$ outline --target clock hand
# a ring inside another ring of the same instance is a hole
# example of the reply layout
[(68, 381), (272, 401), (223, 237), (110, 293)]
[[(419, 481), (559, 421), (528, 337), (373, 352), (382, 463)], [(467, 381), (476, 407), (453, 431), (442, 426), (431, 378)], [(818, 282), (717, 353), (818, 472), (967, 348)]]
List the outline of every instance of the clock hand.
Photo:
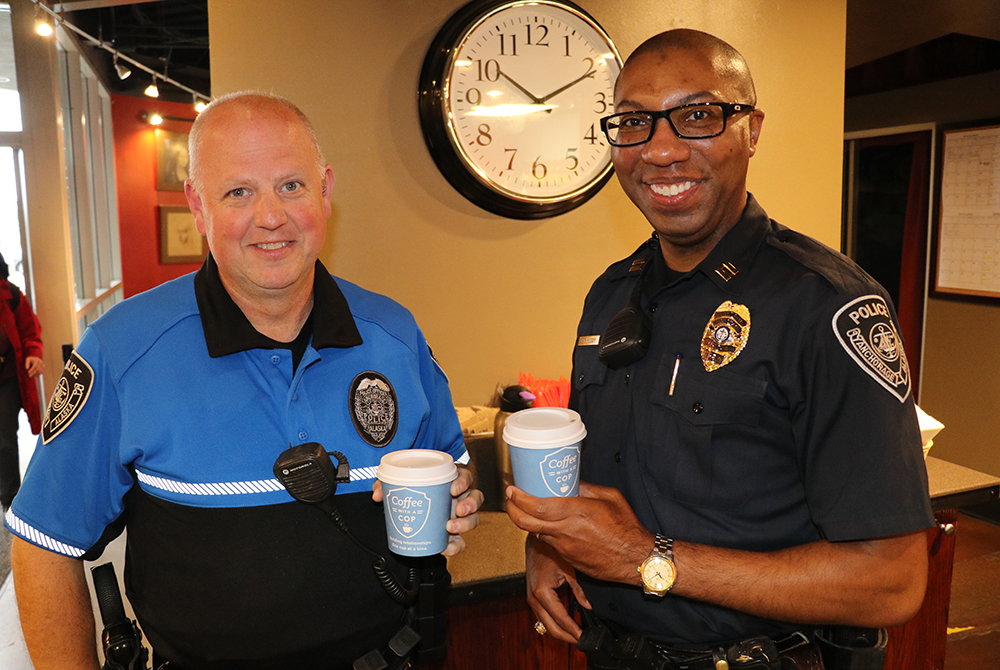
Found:
[(544, 103), (553, 97), (563, 92), (586, 78), (594, 78), (597, 70), (590, 70), (589, 72), (558, 89), (535, 101), (539, 104)]
[(498, 70), (501, 76), (502, 76), (506, 79), (529, 98), (536, 104), (541, 104), (543, 101), (538, 98), (531, 93), (521, 85), (510, 77), (504, 72), (502, 70)]

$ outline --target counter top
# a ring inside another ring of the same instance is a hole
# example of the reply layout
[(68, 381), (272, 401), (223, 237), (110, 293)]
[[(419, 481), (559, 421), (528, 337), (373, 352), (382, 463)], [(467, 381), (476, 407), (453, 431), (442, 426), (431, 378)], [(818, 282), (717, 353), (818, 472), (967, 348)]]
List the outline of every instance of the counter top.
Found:
[[(451, 605), (455, 605), (526, 593), (524, 570), (524, 547), (526, 532), (514, 526), (505, 513), (497, 511), (480, 511), (481, 526), (464, 536), (468, 545), (462, 553), (448, 559), (448, 567), (452, 577)], [(929, 456), (926, 461), (932, 506), (935, 511), (982, 503), (997, 499), (1000, 494), (1000, 478)]]
[(936, 510), (955, 508), (996, 500), (1000, 491), (1000, 478), (933, 457), (927, 456), (926, 463), (932, 507)]
[(477, 529), (464, 535), (467, 545), (465, 550), (456, 556), (448, 557), (448, 569), (452, 577), (452, 590), (449, 601), (452, 605), (526, 593), (524, 551), (526, 532), (516, 527), (504, 512), (480, 511), (481, 524)]

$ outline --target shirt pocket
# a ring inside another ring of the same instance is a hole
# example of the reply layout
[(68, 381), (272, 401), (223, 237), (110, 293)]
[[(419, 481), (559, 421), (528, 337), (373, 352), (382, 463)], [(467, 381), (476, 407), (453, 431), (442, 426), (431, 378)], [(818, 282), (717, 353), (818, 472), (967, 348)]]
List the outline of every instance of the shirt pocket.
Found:
[(699, 360), (687, 361), (682, 359), (675, 376), (676, 359), (665, 356), (659, 366), (652, 389), (650, 419), (645, 431), (649, 441), (646, 451), (648, 487), (654, 494), (689, 505), (732, 509), (743, 505), (759, 486), (754, 474), (757, 439), (754, 434), (763, 410), (767, 382), (722, 369), (707, 373)]

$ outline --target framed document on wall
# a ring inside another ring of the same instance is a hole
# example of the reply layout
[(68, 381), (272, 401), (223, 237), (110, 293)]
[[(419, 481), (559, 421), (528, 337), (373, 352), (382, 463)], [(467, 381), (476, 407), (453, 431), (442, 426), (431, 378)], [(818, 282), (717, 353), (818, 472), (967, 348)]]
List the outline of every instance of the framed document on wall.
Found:
[(190, 263), (201, 263), (207, 255), (207, 240), (197, 230), (194, 218), (187, 206), (160, 206), (160, 264)]
[(935, 289), (937, 293), (1000, 298), (1000, 120), (994, 123), (969, 127), (942, 129), (939, 146), (938, 195)]

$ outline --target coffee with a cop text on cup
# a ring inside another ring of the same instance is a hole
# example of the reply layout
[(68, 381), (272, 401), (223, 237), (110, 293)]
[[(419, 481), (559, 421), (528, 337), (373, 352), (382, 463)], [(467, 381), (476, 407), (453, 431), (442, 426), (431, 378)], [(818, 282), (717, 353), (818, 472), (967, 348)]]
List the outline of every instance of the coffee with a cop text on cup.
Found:
[(515, 485), (531, 495), (538, 497), (565, 497), (578, 495), (579, 485), (580, 445), (587, 432), (580, 417), (574, 410), (557, 407), (542, 407), (522, 410), (509, 415), (503, 431), (503, 437), (509, 448)]
[(458, 475), (457, 467), (449, 453), (431, 450), (411, 449), (387, 453), (382, 457), (376, 476), (382, 483), (383, 501), (389, 549), (397, 554), (409, 556), (425, 556), (441, 553), (448, 545), (447, 521), (453, 516), (454, 507), (450, 491), (451, 483)]

